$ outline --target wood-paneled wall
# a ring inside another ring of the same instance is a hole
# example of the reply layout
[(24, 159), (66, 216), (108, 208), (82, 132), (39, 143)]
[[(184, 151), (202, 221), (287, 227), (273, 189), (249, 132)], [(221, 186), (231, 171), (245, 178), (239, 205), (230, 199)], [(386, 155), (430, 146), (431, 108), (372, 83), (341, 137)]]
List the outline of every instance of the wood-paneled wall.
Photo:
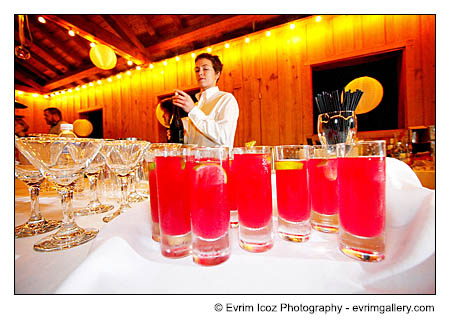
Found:
[[(322, 16), (321, 22), (316, 22), (314, 17), (295, 21), (270, 30), (270, 37), (265, 31), (247, 35), (251, 41), (245, 43), (245, 37), (230, 40), (228, 49), (222, 43), (211, 46), (212, 54), (219, 55), (225, 67), (218, 84), (221, 89), (234, 93), (240, 107), (240, 115), (234, 145), (239, 146), (250, 140), (256, 140), (259, 145), (271, 145), (305, 143), (305, 138), (313, 133), (313, 100), (311, 76), (311, 66), (361, 57), (398, 49), (404, 50), (400, 86), (399, 106), (401, 121), (404, 127), (435, 124), (435, 15), (340, 15), (335, 16)], [(31, 107), (22, 111), (33, 132), (44, 132), (49, 130), (43, 118), (43, 109), (50, 106), (62, 108), (64, 119), (72, 123), (81, 111), (103, 108), (104, 138), (138, 137), (154, 142), (162, 141), (164, 133), (156, 120), (154, 112), (159, 96), (172, 92), (175, 88), (184, 89), (195, 88), (194, 59), (188, 53), (180, 56), (178, 61), (174, 58), (167, 59), (167, 65), (157, 61), (152, 69), (145, 67), (139, 71), (131, 69), (131, 75), (121, 73), (121, 78), (113, 77), (111, 82), (105, 79), (101, 83), (47, 99), (33, 98), (28, 94), (16, 95), (16, 99)], [(194, 51), (198, 54), (207, 49)]]

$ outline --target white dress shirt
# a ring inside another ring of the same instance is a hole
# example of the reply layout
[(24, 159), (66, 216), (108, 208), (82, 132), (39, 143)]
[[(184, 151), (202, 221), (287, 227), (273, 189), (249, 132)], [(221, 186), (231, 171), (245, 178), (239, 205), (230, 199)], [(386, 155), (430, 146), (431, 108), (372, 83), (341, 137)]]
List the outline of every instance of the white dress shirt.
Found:
[(237, 125), (237, 121), (239, 116), (239, 109), (238, 104), (234, 96), (230, 93), (221, 91), (215, 86), (196, 94), (198, 101), (192, 110), (188, 113), (188, 117), (182, 119), (185, 132), (184, 144), (197, 144), (201, 146), (226, 146), (232, 149), (234, 142), (234, 138)]

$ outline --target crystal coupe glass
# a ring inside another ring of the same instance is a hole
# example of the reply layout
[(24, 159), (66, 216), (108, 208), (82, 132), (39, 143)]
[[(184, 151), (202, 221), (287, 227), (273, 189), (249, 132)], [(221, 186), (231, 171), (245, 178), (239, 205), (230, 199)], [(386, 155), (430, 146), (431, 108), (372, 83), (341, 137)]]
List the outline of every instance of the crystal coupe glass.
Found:
[(90, 187), (89, 190), (89, 194), (90, 200), (87, 206), (76, 210), (74, 212), (76, 216), (85, 216), (91, 214), (96, 214), (108, 212), (114, 208), (114, 206), (109, 204), (104, 204), (99, 200), (97, 192), (97, 187), (98, 179), (99, 175), (105, 166), (105, 160), (101, 154), (97, 154), (85, 172), (89, 182)]
[(31, 214), (27, 222), (15, 227), (15, 238), (27, 237), (45, 233), (54, 230), (60, 226), (61, 221), (53, 220), (47, 220), (41, 215), (39, 205), (39, 193), (41, 184), (45, 178), (44, 177), (40, 170), (36, 169), (25, 157), (19, 150), (15, 149), (15, 177), (24, 182), (27, 186), (30, 194), (31, 204)]
[(146, 200), (146, 198), (137, 192), (136, 188), (137, 176), (138, 171), (140, 166), (143, 159), (141, 156), (141, 160), (131, 172), (128, 178), (129, 182), (129, 188), (128, 201), (132, 203), (139, 202)]
[(38, 169), (43, 173), (46, 178), (54, 183), (61, 198), (63, 216), (61, 226), (56, 233), (43, 238), (34, 245), (34, 249), (38, 251), (56, 251), (75, 247), (92, 240), (98, 233), (98, 229), (84, 229), (78, 226), (75, 221), (72, 204), (74, 184), (84, 173), (98, 153), (102, 146), (104, 140), (98, 140), (75, 138), (58, 138), (41, 137), (23, 138), (15, 137), (15, 144), (19, 151)]
[(105, 159), (108, 166), (120, 180), (121, 192), (120, 206), (115, 212), (103, 218), (103, 222), (109, 222), (130, 207), (127, 195), (128, 178), (130, 174), (142, 160), (145, 152), (150, 143), (142, 140), (106, 140), (104, 143), (101, 153)]

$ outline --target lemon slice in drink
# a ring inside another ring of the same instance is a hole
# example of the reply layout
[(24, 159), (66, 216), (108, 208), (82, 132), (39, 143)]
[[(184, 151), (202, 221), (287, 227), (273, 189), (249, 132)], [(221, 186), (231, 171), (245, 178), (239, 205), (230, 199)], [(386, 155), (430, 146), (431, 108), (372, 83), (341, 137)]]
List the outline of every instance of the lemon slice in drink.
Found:
[(331, 161), (325, 160), (320, 161), (316, 166), (317, 168), (322, 167), (326, 169), (323, 169), (324, 175), (329, 181), (335, 181), (337, 178), (337, 169), (336, 165), (331, 164)]
[(245, 143), (245, 147), (248, 148), (255, 146), (256, 142), (254, 139), (253, 141), (247, 142)]
[(223, 167), (215, 163), (200, 163), (193, 168), (196, 180), (213, 185), (226, 184), (227, 182), (227, 173)]
[(302, 170), (304, 167), (304, 163), (303, 161), (293, 160), (286, 160), (282, 161), (275, 161), (275, 170)]
[(337, 177), (337, 168), (335, 167), (330, 167), (326, 169), (325, 170), (324, 174), (326, 178), (330, 181), (336, 181)]

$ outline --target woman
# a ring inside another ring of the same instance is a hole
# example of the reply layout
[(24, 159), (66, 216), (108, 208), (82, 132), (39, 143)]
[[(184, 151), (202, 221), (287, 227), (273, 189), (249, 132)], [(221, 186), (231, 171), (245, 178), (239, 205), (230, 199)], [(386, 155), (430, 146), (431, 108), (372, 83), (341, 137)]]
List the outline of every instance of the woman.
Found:
[(195, 58), (195, 72), (197, 81), (201, 91), (195, 95), (199, 102), (194, 103), (190, 95), (180, 90), (175, 90), (175, 94), (172, 98), (174, 104), (180, 107), (188, 113), (188, 117), (183, 119), (183, 124), (185, 132), (184, 141), (185, 144), (197, 144), (203, 146), (226, 146), (231, 149), (234, 143), (234, 139), (239, 113), (238, 103), (232, 94), (220, 90), (216, 85), (221, 73), (223, 66), (218, 56), (213, 55), (206, 53), (202, 53)]

